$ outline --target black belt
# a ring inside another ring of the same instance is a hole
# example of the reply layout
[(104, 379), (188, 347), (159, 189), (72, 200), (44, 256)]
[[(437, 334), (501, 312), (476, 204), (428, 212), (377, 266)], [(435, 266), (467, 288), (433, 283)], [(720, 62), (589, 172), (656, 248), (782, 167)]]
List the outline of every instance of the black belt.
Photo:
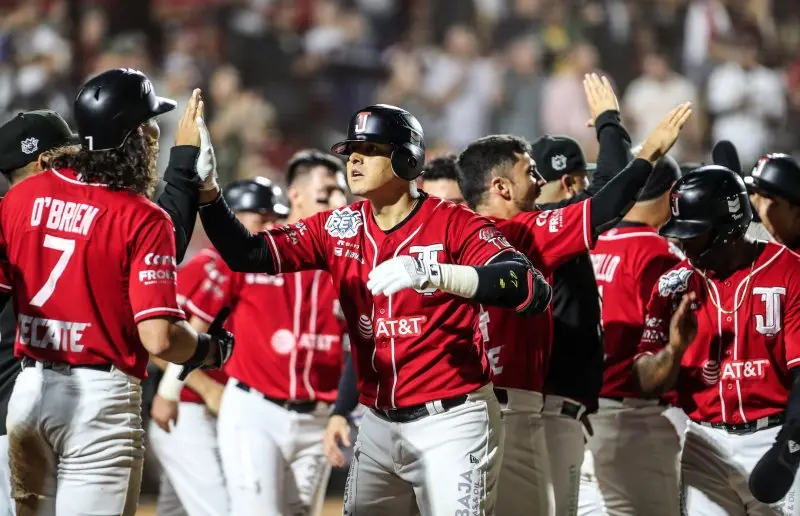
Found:
[(505, 389), (495, 388), (494, 393), (499, 403), (503, 405), (507, 405), (508, 403), (508, 391)]
[(743, 435), (753, 433), (757, 431), (774, 427), (783, 424), (785, 420), (785, 412), (779, 413), (761, 418), (755, 421), (737, 424), (721, 423), (713, 423), (693, 421), (701, 426), (725, 430), (727, 433)]
[[(604, 396), (600, 399), (605, 399), (621, 403), (623, 403), (625, 399), (637, 399), (639, 398), (618, 397)], [(659, 399), (659, 401), (658, 405), (661, 406), (668, 406), (668, 403), (663, 400)]]
[(310, 413), (315, 411), (317, 407), (317, 401), (312, 401), (294, 402), (286, 400), (277, 399), (267, 396), (259, 391), (236, 379), (235, 384), (241, 390), (255, 394), (264, 399), (287, 410), (299, 413)]
[(41, 363), (44, 369), (66, 370), (83, 368), (81, 369), (89, 369), (107, 372), (111, 372), (114, 367), (112, 364), (89, 364), (83, 365), (79, 364), (75, 365), (62, 362), (46, 361), (38, 361), (28, 357), (23, 357), (21, 361), (21, 367), (24, 369), (30, 367), (35, 367), (37, 363)]
[[(409, 407), (388, 410), (372, 409), (375, 414), (385, 420), (398, 423), (405, 423), (414, 421), (428, 416), (433, 414), (428, 409), (426, 403)], [(439, 400), (443, 413), (463, 404), (467, 401), (468, 396), (465, 394), (460, 396)]]

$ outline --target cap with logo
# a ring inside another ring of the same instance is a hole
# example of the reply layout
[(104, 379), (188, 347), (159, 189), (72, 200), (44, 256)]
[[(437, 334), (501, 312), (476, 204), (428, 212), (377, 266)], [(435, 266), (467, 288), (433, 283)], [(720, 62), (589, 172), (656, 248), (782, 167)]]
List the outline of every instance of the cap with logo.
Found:
[(40, 154), (58, 147), (77, 144), (79, 140), (77, 135), (73, 134), (65, 120), (56, 111), (46, 110), (38, 110), (20, 113), (0, 127), (0, 172), (7, 173), (23, 167), (36, 160)]
[(565, 174), (587, 171), (587, 166), (585, 158), (581, 148), (577, 141), (566, 136), (554, 136), (546, 135), (535, 141), (532, 146), (532, 156), (536, 163), (538, 169), (546, 181), (557, 181)]

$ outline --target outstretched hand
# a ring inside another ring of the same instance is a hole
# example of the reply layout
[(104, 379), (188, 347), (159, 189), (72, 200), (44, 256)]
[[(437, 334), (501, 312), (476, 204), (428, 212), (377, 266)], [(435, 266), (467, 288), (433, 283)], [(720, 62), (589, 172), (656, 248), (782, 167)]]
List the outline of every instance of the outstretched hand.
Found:
[(607, 77), (601, 77), (595, 73), (584, 75), (583, 85), (587, 101), (591, 115), (591, 119), (587, 122), (587, 126), (594, 127), (598, 116), (606, 111), (619, 111), (619, 103), (612, 86)]
[(686, 102), (678, 106), (672, 110), (663, 118), (655, 129), (650, 134), (643, 144), (641, 149), (637, 157), (645, 159), (651, 162), (655, 162), (666, 154), (670, 150), (677, 140), (681, 130), (692, 114), (692, 106), (691, 102)]
[(200, 147), (201, 142), (200, 137), (200, 131), (197, 123), (198, 111), (201, 118), (203, 114), (203, 103), (201, 99), (201, 89), (195, 89), (192, 94), (177, 127), (175, 141), (175, 146), (189, 146)]

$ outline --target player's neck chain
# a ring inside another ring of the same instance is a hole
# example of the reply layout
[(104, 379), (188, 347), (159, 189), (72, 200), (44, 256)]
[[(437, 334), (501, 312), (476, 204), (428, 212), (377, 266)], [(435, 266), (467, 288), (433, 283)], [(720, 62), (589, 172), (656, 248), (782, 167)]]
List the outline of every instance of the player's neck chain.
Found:
[(750, 270), (746, 279), (746, 280), (741, 298), (736, 303), (732, 311), (728, 311), (721, 307), (721, 298), (719, 304), (715, 298), (714, 293), (712, 290), (712, 283), (702, 271), (699, 271), (701, 275), (706, 283), (706, 287), (709, 291), (709, 298), (717, 310), (724, 314), (729, 315), (736, 313), (743, 304), (745, 299), (747, 296), (747, 290), (753, 274), (755, 264), (757, 260), (757, 257), (752, 261)]

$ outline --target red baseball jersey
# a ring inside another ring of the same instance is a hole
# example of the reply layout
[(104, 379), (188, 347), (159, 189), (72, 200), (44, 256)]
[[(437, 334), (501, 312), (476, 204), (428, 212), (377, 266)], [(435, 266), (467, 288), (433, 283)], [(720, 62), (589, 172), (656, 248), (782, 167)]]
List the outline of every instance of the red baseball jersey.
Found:
[(679, 251), (665, 239), (659, 236), (655, 228), (642, 224), (624, 223), (600, 236), (591, 256), (594, 272), (602, 302), (601, 321), (604, 333), (604, 369), (603, 384), (600, 397), (623, 398), (634, 398), (639, 396), (637, 385), (632, 372), (633, 362), (644, 330), (645, 310), (654, 286), (664, 273), (680, 262)]
[(2, 280), (4, 292), (13, 291), (18, 327), (15, 348), (15, 356), (79, 365), (110, 364), (139, 379), (145, 377), (148, 355), (138, 336), (137, 323), (149, 318), (167, 316), (184, 318), (176, 300), (176, 263), (173, 225), (167, 213), (143, 196), (109, 189), (101, 185), (81, 183), (73, 170), (62, 169), (45, 171), (21, 182), (10, 190), (0, 205), (0, 246), (4, 247), (10, 264), (10, 277)]
[[(509, 310), (493, 307), (484, 307), (480, 317), (480, 327), (492, 371), (495, 386), (542, 392), (547, 372), (552, 342), (552, 313), (550, 307), (545, 313), (533, 316), (520, 316)], [(559, 209), (522, 213), (509, 220), (496, 220), (498, 227), (516, 249), (525, 254), (536, 268), (540, 270), (549, 280), (554, 270), (564, 262), (588, 251), (594, 245), (590, 222), (591, 198)]]
[(401, 255), (412, 255), (425, 262), (483, 266), (501, 254), (513, 250), (497, 228), (487, 219), (462, 206), (422, 194), (421, 200), (406, 220), (390, 231), (382, 231), (374, 221), (369, 201), (361, 201), (340, 209), (321, 213), (295, 224), (273, 229), (265, 233), (271, 247), (276, 271), (285, 272), (306, 269), (325, 269), (331, 273), (350, 332), (361, 403), (382, 409), (410, 406), (467, 393), (489, 383), (489, 369), (478, 328), (478, 303), (432, 289), (406, 289), (391, 296), (373, 296), (366, 285), (369, 274), (378, 264)]
[(230, 330), (237, 336), (237, 346), (225, 369), (226, 373), (272, 398), (283, 400), (318, 400), (330, 403), (335, 400), (339, 380), (344, 364), (344, 349), (348, 342), (341, 310), (330, 275), (320, 270), (274, 275), (247, 273), (232, 273), (217, 259), (220, 267), (207, 267), (215, 288), (205, 290), (187, 301), (187, 311), (208, 319), (224, 306), (231, 306)]
[(790, 369), (800, 365), (800, 257), (782, 245), (769, 243), (751, 267), (742, 269), (725, 278), (705, 277), (685, 260), (660, 277), (647, 306), (644, 332), (639, 347), (640, 353), (656, 353), (667, 343), (670, 319), (684, 292), (695, 292), (697, 300), (698, 335), (684, 353), (676, 386), (679, 406), (695, 421), (734, 424), (751, 421), (785, 411), (791, 382)]
[[(190, 260), (182, 265), (178, 270), (177, 295), (179, 305), (188, 316), (195, 316), (209, 324), (213, 322), (216, 312), (206, 312), (200, 309), (197, 303), (204, 304), (207, 297), (221, 300), (224, 296), (224, 289), (232, 274), (230, 270), (213, 247), (209, 247), (202, 250)], [(184, 402), (203, 403), (202, 397), (186, 385), (181, 391), (180, 400)], [(219, 383), (226, 384), (228, 377), (222, 370), (216, 369), (203, 371)]]

